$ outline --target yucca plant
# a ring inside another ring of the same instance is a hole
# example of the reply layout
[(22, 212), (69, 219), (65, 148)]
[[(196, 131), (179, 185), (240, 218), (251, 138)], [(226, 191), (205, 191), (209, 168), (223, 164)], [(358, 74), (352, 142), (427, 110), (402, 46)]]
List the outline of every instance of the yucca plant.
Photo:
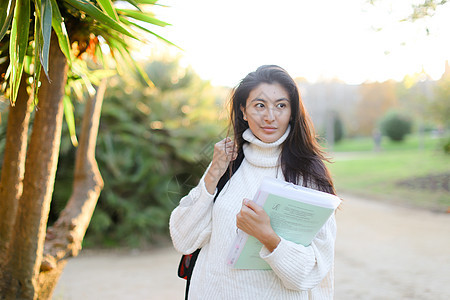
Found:
[[(112, 68), (119, 71), (136, 70), (151, 86), (151, 83), (130, 55), (129, 39), (140, 40), (142, 32), (157, 35), (148, 29), (152, 26), (164, 26), (169, 25), (157, 19), (148, 9), (157, 4), (155, 0), (129, 0), (115, 3), (111, 0), (1, 0), (0, 5), (0, 70), (1, 100), (10, 102), (8, 116), (7, 131), (0, 185), (0, 299), (49, 299), (68, 257), (77, 255), (103, 185), (95, 158), (95, 147), (100, 113), (105, 87), (105, 77), (112, 72), (101, 72), (110, 56), (118, 63)], [(89, 96), (86, 105), (75, 162), (75, 173), (72, 194), (66, 207), (52, 227), (46, 228), (56, 171), (64, 112), (73, 137), (73, 143), (76, 144), (72, 106), (68, 94), (78, 92), (81, 81), (87, 89)], [(28, 139), (30, 112), (34, 113), (32, 132)], [(68, 76), (72, 85), (68, 86)]]

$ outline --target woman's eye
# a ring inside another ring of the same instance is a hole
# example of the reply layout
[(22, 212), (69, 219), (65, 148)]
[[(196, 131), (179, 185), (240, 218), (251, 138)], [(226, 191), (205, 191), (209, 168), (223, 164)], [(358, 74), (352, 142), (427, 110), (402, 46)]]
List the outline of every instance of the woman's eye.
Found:
[(264, 108), (264, 104), (262, 103), (257, 103), (256, 106), (258, 108)]
[(286, 106), (286, 104), (285, 103), (281, 103), (276, 106), (279, 108), (285, 108)]

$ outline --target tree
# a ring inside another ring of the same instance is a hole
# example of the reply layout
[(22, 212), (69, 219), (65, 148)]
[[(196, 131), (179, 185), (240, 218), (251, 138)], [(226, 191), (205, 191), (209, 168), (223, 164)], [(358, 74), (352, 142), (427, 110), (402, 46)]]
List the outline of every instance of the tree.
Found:
[[(130, 8), (118, 8), (109, 0), (88, 1), (82, 0), (11, 0), (0, 3), (0, 82), (2, 92), (10, 99), (11, 105), (8, 116), (7, 133), (0, 182), (0, 299), (49, 299), (68, 257), (77, 255), (103, 185), (95, 158), (95, 148), (99, 118), (106, 81), (95, 77), (83, 60), (88, 55), (102, 62), (106, 60), (101, 47), (106, 44), (116, 60), (126, 62), (141, 74), (147, 82), (152, 84), (133, 60), (125, 37), (136, 38), (143, 31), (153, 34), (143, 23), (164, 26), (168, 24), (157, 19), (146, 9), (146, 5), (155, 5), (157, 0), (128, 0)], [(66, 95), (71, 91), (67, 84), (68, 76), (82, 80), (90, 92), (86, 106), (75, 164), (75, 173), (72, 194), (65, 208), (53, 226), (46, 229), (57, 165), (64, 112), (72, 135), (75, 136), (71, 104)], [(31, 136), (28, 143), (28, 131), (30, 119), (30, 106), (34, 107), (34, 119)]]
[[(410, 1), (410, 5), (412, 9), (411, 13), (400, 21), (408, 21), (413, 22), (427, 17), (431, 17), (445, 5), (449, 2), (446, 0), (422, 0), (418, 1)], [(374, 5), (378, 2), (382, 2), (382, 0), (367, 0), (370, 4)]]
[(428, 110), (433, 119), (438, 122), (440, 126), (450, 128), (450, 66), (448, 60), (446, 63), (445, 71), (440, 80), (438, 80), (434, 89), (435, 95), (434, 99), (429, 103)]
[(361, 98), (356, 106), (356, 118), (358, 126), (358, 133), (367, 136), (371, 136), (373, 130), (376, 126), (377, 121), (389, 110), (397, 106), (396, 85), (395, 81), (386, 81), (381, 83), (376, 82), (372, 83), (365, 83), (359, 86)]
[(406, 116), (397, 112), (392, 110), (387, 113), (383, 118), (380, 123), (382, 133), (389, 137), (393, 141), (399, 142), (403, 140), (406, 135), (411, 132), (412, 123), (410, 119)]
[(431, 17), (449, 1), (446, 0), (422, 0), (424, 1), (418, 3), (412, 4), (412, 6), (413, 12), (408, 16), (406, 20), (413, 21), (413, 22), (420, 19), (427, 17)]

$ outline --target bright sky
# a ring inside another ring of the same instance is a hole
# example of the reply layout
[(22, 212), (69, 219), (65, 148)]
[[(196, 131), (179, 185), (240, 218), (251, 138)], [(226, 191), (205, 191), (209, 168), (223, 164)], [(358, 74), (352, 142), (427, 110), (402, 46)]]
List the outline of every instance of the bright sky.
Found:
[[(411, 1), (397, 1), (379, 0), (375, 6), (367, 4), (367, 0), (347, 0), (343, 1), (329, 0), (280, 0), (276, 1), (256, 0), (232, 0), (224, 1), (202, 0), (159, 0), (170, 7), (156, 7), (156, 16), (173, 25), (162, 29), (152, 29), (183, 48), (183, 53), (172, 47), (171, 52), (175, 55), (181, 55), (183, 64), (192, 66), (201, 77), (217, 85), (234, 86), (249, 72), (264, 64), (277, 64), (283, 67), (294, 77), (303, 77), (312, 82), (322, 79), (338, 78), (348, 83), (355, 84), (367, 81), (382, 81), (390, 79), (402, 80), (405, 75), (420, 72), (423, 68), (432, 78), (437, 79), (443, 74), (446, 59), (450, 61), (450, 3), (446, 4), (435, 16), (415, 23), (397, 21), (408, 16), (411, 11)], [(152, 50), (145, 46), (141, 51), (147, 54)], [(425, 28), (429, 29), (430, 35), (426, 35)]]

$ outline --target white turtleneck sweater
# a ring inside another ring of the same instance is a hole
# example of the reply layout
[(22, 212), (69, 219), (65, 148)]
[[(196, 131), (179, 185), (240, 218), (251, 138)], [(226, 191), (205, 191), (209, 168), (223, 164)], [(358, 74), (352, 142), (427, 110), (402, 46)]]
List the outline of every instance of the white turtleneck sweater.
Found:
[(334, 214), (319, 232), (310, 245), (306, 247), (283, 239), (272, 253), (263, 246), (259, 255), (271, 266), (272, 270), (248, 270), (234, 269), (226, 264), (227, 255), (236, 236), (236, 216), (240, 210), (244, 198), (252, 199), (262, 179), (267, 176), (284, 179), (279, 162), (282, 144), (287, 137), (289, 130), (276, 142), (268, 144), (258, 140), (248, 128), (242, 136), (247, 142), (243, 147), (245, 157), (241, 165), (213, 203), (214, 195), (207, 193), (203, 177), (197, 186), (190, 191), (188, 195), (181, 199), (179, 206), (172, 213), (170, 219), (170, 233), (174, 246), (179, 253), (188, 254), (202, 247), (193, 272), (188, 298), (193, 300), (224, 299), (271, 299), (333, 299), (333, 271), (336, 224)]

